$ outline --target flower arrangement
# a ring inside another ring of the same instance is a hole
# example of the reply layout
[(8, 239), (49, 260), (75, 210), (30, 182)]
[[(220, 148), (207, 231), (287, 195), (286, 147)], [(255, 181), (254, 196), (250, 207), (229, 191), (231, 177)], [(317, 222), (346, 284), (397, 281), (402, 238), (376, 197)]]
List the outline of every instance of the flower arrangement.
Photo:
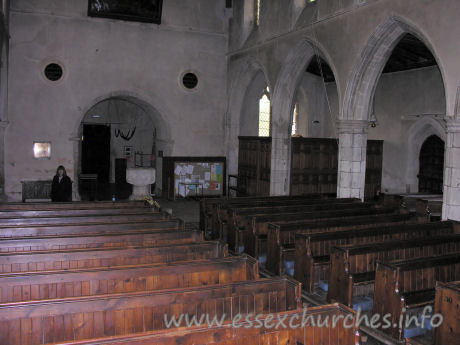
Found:
[(149, 205), (156, 208), (160, 209), (161, 206), (160, 205), (157, 201), (153, 200), (154, 199), (150, 196), (145, 196), (143, 200)]

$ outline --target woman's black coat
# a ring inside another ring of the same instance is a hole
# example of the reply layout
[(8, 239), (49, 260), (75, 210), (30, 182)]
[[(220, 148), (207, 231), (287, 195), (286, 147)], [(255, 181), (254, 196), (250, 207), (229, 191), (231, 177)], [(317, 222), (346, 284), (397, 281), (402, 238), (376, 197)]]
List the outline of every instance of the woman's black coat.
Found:
[(72, 201), (72, 183), (69, 177), (64, 175), (59, 183), (59, 178), (58, 176), (54, 176), (52, 184), (51, 195), (51, 197), (52, 201), (57, 202), (63, 202)]

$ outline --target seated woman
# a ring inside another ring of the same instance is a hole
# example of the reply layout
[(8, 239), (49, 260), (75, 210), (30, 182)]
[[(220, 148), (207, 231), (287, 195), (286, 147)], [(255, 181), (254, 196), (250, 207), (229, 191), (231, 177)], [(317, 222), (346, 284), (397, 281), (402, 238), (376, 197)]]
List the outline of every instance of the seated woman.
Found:
[(72, 201), (72, 184), (71, 180), (67, 175), (65, 168), (62, 165), (57, 168), (56, 174), (53, 179), (51, 191), (51, 198), (53, 202), (68, 202)]

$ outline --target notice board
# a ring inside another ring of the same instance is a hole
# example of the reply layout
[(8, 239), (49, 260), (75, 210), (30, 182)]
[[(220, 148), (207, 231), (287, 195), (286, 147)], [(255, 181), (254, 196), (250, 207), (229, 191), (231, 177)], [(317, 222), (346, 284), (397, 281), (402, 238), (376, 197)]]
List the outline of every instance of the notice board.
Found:
[(163, 181), (163, 190), (166, 187), (168, 197), (181, 196), (179, 197), (197, 196), (222, 196), (226, 194), (226, 161), (225, 157), (164, 157), (163, 168), (164, 176), (168, 176)]

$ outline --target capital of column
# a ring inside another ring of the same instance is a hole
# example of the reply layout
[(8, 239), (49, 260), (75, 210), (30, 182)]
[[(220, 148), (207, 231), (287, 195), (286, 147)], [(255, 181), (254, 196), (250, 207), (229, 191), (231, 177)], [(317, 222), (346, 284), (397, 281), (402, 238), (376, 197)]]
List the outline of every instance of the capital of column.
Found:
[(449, 133), (460, 133), (460, 120), (459, 118), (447, 117), (445, 118), (446, 126), (446, 132)]
[(369, 124), (367, 120), (339, 120), (336, 122), (339, 134), (367, 134)]
[(0, 121), (0, 128), (4, 128), (8, 127), (9, 123), (8, 121)]

